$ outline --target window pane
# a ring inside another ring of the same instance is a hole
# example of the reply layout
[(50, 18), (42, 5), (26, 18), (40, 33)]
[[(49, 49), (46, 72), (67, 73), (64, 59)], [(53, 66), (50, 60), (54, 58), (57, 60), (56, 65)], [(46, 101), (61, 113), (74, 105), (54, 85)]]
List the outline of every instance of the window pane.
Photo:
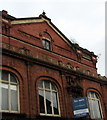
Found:
[(2, 80), (8, 81), (8, 73), (6, 71), (2, 71)]
[(43, 88), (43, 81), (41, 81), (43, 80), (39, 81), (38, 87), (41, 88)]
[(94, 92), (90, 92), (91, 94), (91, 98), (94, 98), (95, 96)]
[(51, 97), (51, 93), (49, 91), (45, 91), (46, 97), (46, 102), (47, 114), (52, 114), (52, 108)]
[(91, 118), (95, 118), (95, 113), (94, 109), (95, 107), (94, 100), (89, 100), (90, 112)]
[(101, 118), (101, 114), (100, 109), (99, 101), (95, 101), (95, 108), (94, 109), (96, 110), (95, 114), (95, 118)]
[(88, 92), (91, 94), (87, 96), (91, 96), (92, 97), (87, 99), (89, 100), (90, 114), (91, 118), (96, 119), (101, 119), (102, 118), (101, 107), (99, 102), (99, 98), (97, 94), (94, 92)]
[(96, 100), (97, 97), (95, 93), (94, 92), (94, 97)]
[(45, 39), (43, 39), (42, 42), (44, 48), (50, 50), (50, 41), (49, 41)]
[(93, 118), (96, 118), (96, 103), (95, 102), (97, 101), (93, 100), (92, 101), (92, 108), (93, 114)]
[(52, 85), (52, 90), (56, 90), (56, 86), (53, 82), (51, 85)]
[(42, 40), (43, 46), (45, 49), (45, 40)]
[(44, 95), (42, 90), (39, 90), (39, 99), (40, 109), (40, 113), (45, 113), (44, 98)]
[(50, 42), (48, 41), (46, 41), (46, 49), (48, 49), (49, 51), (50, 47)]
[(50, 89), (50, 82), (48, 81), (44, 81), (44, 84), (45, 88)]
[(53, 92), (52, 95), (53, 104), (54, 114), (59, 114), (58, 107), (57, 94), (56, 92)]
[(95, 98), (98, 99), (99, 99), (99, 98), (98, 94), (95, 94)]
[(14, 111), (18, 111), (18, 95), (17, 86), (13, 85), (10, 85), (11, 93), (11, 110)]
[(93, 112), (92, 106), (93, 108), (92, 100), (90, 98), (89, 101), (90, 113), (91, 118), (93, 118), (94, 117)]
[(1, 83), (3, 84), (1, 84), (2, 90), (1, 88), (2, 92), (2, 110), (9, 110), (8, 97), (8, 85), (6, 84)]
[(17, 81), (14, 75), (10, 74), (10, 81), (16, 83), (17, 83)]
[(88, 97), (91, 97), (91, 92), (88, 92)]
[(44, 39), (42, 40), (43, 46), (46, 50), (46, 40)]

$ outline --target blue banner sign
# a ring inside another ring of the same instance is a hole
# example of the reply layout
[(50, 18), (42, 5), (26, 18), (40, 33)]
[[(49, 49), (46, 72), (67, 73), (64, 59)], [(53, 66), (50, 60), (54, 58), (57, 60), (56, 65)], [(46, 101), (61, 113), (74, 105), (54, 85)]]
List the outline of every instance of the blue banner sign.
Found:
[(86, 97), (83, 97), (79, 98), (73, 99), (73, 103), (74, 115), (75, 118), (84, 117), (89, 115), (88, 105), (87, 102), (87, 98)]

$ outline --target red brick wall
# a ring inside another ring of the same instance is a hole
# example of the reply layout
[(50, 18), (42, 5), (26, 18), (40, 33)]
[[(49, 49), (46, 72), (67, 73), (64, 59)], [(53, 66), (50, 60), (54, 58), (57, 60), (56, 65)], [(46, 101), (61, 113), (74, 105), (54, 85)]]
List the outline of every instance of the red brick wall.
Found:
[[(2, 65), (2, 69), (9, 71), (15, 74), (17, 77), (19, 81), (20, 104), (20, 113), (28, 115), (30, 117), (34, 117), (40, 115), (39, 105), (38, 90), (38, 81), (44, 78), (48, 79), (53, 82), (55, 83), (58, 88), (59, 100), (60, 105), (61, 117), (68, 119), (69, 118), (73, 118), (73, 113), (72, 100), (73, 96), (72, 92), (68, 92), (67, 88), (68, 86), (66, 75), (71, 76), (77, 76), (75, 77), (82, 79), (78, 82), (83, 85), (82, 86), (83, 90), (83, 95), (81, 96), (87, 96), (87, 91), (92, 90), (96, 91), (100, 96), (101, 98), (102, 107), (105, 120), (107, 119), (107, 99), (106, 95), (107, 87), (107, 83), (100, 79), (84, 74), (83, 71), (89, 70), (92, 74), (96, 74), (97, 76), (97, 72), (95, 64), (91, 61), (85, 59), (81, 59), (81, 61), (78, 61), (77, 55), (76, 53), (70, 45), (62, 39), (60, 35), (59, 35), (45, 22), (41, 23), (23, 24), (14, 25), (11, 25), (10, 30), (10, 32), (8, 28), (7, 33), (4, 29), (2, 39), (3, 43), (6, 43), (10, 46), (5, 46), (5, 48), (3, 48)], [(46, 37), (52, 41), (52, 51), (50, 51), (43, 49), (42, 42), (42, 37)], [(73, 69), (67, 69), (66, 67), (67, 63), (70, 63), (73, 67)], [(82, 69), (82, 73), (81, 74), (79, 70), (74, 70), (77, 66), (81, 68)], [(63, 65), (64, 66), (58, 66), (58, 61), (62, 61)], [(23, 53), (19, 53), (20, 50), (24, 50)], [(36, 59), (32, 59), (34, 58), (31, 56), (36, 56)], [(46, 31), (49, 34), (45, 34)], [(48, 60), (52, 60), (51, 62)], [(22, 31), (24, 32), (19, 32)]]

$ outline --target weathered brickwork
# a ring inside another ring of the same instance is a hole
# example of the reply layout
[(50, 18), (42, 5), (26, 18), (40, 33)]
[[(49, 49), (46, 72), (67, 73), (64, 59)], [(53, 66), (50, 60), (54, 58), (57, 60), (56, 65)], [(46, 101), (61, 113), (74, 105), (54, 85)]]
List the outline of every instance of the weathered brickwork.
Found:
[[(0, 12), (2, 16), (2, 30), (0, 34), (2, 39), (1, 44), (2, 49), (0, 49), (2, 53), (2, 64), (0, 69), (8, 71), (12, 73), (17, 77), (19, 84), (19, 101), (20, 111), (15, 113), (9, 112), (2, 112), (3, 118), (10, 118), (26, 120), (28, 119), (45, 120), (70, 120), (74, 119), (73, 110), (72, 99), (79, 97), (87, 96), (88, 91), (92, 91), (98, 93), (100, 97), (102, 109), (102, 112), (104, 120), (107, 120), (107, 83), (107, 79), (97, 74), (97, 70), (96, 65), (97, 61), (97, 57), (94, 53), (82, 48), (77, 44), (71, 43), (68, 39), (51, 21), (45, 14), (41, 14), (39, 17), (29, 18), (16, 18), (10, 15), (4, 10)], [(58, 90), (59, 102), (60, 112), (60, 116), (44, 115), (40, 115), (40, 107), (38, 89), (38, 85), (40, 80), (49, 80), (57, 86)], [(42, 42), (43, 38), (49, 40), (50, 44), (50, 49), (45, 49)], [(84, 118), (80, 118), (80, 120), (85, 119), (92, 119), (88, 116)]]

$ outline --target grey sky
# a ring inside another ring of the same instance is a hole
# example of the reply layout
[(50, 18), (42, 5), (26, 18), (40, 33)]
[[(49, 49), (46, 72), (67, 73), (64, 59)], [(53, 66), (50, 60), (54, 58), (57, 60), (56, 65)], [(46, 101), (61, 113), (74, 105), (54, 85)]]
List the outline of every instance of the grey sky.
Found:
[(70, 39), (72, 39), (77, 42), (80, 46), (94, 52), (95, 54), (99, 56), (97, 65), (98, 71), (101, 75), (105, 75), (105, 30), (105, 0), (7, 0), (2, 0), (0, 3), (0, 10), (7, 10), (9, 14), (14, 16), (17, 17), (36, 17), (43, 12), (43, 9), (46, 13), (46, 14), (59, 29)]

